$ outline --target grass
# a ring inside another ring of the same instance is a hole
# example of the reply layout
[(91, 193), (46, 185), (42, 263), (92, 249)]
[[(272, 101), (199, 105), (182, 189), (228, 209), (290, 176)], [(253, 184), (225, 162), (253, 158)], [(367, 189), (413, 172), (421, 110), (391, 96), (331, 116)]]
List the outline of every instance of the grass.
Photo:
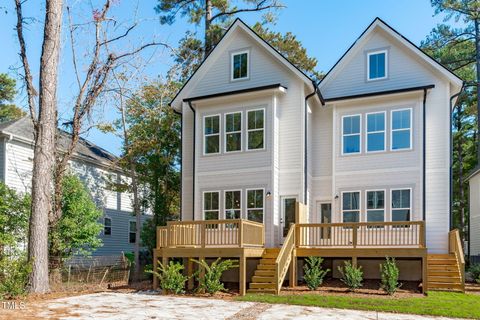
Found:
[(280, 295), (280, 296), (264, 294), (248, 294), (243, 297), (238, 297), (237, 300), (244, 301), (259, 302), (275, 304), (285, 304), (311, 306), (345, 309), (349, 309), (412, 314), (451, 317), (480, 319), (480, 295), (446, 292), (429, 292), (427, 296), (423, 297), (393, 298), (389, 299), (383, 298), (355, 297), (354, 293), (350, 296), (332, 296), (315, 294), (295, 295)]

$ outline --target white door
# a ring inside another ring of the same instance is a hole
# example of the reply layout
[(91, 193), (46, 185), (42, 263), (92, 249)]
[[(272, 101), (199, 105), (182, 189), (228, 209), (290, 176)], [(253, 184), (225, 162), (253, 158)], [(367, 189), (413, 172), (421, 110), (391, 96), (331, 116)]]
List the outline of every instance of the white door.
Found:
[[(332, 206), (330, 202), (317, 202), (317, 215), (318, 223), (322, 223), (324, 224), (328, 223), (332, 223)], [(331, 228), (327, 227), (326, 228), (322, 228), (321, 233), (321, 238), (324, 239), (330, 238), (330, 229)]]
[(295, 223), (295, 214), (297, 197), (293, 196), (286, 197), (281, 197), (281, 206), (280, 225), (281, 229), (280, 236), (280, 241), (283, 245), (284, 240), (288, 233), (291, 224)]

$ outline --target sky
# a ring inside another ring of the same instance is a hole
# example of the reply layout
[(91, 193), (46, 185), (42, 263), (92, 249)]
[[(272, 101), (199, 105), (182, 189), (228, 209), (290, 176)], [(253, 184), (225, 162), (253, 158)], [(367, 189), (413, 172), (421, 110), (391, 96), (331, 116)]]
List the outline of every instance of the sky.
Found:
[[(318, 59), (317, 70), (327, 72), (373, 20), (378, 16), (417, 45), (422, 41), (437, 24), (443, 22), (443, 16), (435, 14), (428, 0), (281, 0), (286, 7), (278, 12), (278, 20), (270, 29), (283, 33), (292, 32), (307, 50), (308, 55)], [(172, 26), (160, 25), (158, 17), (154, 10), (156, 0), (117, 0), (110, 14), (118, 23), (114, 31), (120, 34), (128, 21), (138, 21), (139, 27), (133, 32), (129, 41), (119, 44), (118, 51), (130, 49), (153, 40), (166, 42), (174, 48), (187, 31), (199, 31), (180, 16)], [(17, 77), (20, 64), (15, 28), (16, 19), (12, 0), (0, 0), (0, 72), (9, 74), (13, 77)], [(60, 119), (67, 118), (77, 87), (72, 67), (68, 33), (64, 31), (62, 36), (63, 48), (60, 63), (60, 71), (58, 95)], [(34, 18), (27, 27), (26, 34), (27, 48), (34, 76), (38, 76), (38, 64), (41, 48), (42, 12), (45, 0), (30, 0), (25, 3), (24, 16)], [(172, 65), (172, 59), (168, 50), (160, 48), (146, 50), (142, 55), (142, 63), (146, 65), (142, 70), (142, 74), (149, 79), (161, 78)], [(94, 10), (101, 8), (102, 0), (65, 0), (66, 5), (72, 8), (72, 12), (80, 12), (72, 15), (74, 22), (85, 21)], [(112, 134), (106, 134), (91, 129), (84, 137), (116, 155), (121, 154), (121, 140)], [(92, 39), (91, 34), (88, 30), (77, 35), (77, 56), (83, 57)], [(115, 108), (105, 104), (98, 107), (96, 117), (108, 122), (118, 117)], [(260, 15), (248, 13), (238, 16), (251, 26), (260, 19)], [(25, 93), (19, 84), (19, 93), (16, 104), (26, 109)]]

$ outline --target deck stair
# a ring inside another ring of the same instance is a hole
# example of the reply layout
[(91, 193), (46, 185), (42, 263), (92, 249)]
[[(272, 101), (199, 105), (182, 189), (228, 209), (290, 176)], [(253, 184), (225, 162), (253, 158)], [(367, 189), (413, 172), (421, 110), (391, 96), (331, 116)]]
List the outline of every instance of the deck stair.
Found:
[(464, 291), (464, 288), (460, 264), (455, 254), (428, 254), (427, 259), (427, 268), (428, 290), (447, 291)]
[(278, 248), (267, 248), (265, 250), (252, 278), (252, 280), (249, 285), (248, 293), (275, 293), (276, 284), (275, 273), (275, 262), (278, 256), (280, 249)]

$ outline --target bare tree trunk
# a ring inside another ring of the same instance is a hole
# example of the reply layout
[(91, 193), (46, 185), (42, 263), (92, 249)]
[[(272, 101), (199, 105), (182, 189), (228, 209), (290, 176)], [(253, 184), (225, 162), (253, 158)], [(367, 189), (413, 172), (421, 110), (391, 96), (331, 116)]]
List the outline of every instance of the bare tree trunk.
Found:
[(206, 0), (205, 3), (205, 29), (204, 42), (205, 48), (204, 57), (206, 57), (211, 50), (212, 48), (211, 38), (209, 30), (210, 30), (211, 23), (212, 17), (212, 4), (211, 0)]
[[(480, 28), (479, 24), (480, 22), (478, 18), (474, 20), (475, 28), (475, 33), (476, 55), (476, 76), (477, 98), (477, 135), (480, 134), (480, 101), (479, 97), (480, 91)], [(477, 165), (480, 165), (480, 140), (477, 136)]]
[(465, 210), (466, 204), (465, 195), (464, 182), (463, 153), (462, 119), (463, 109), (461, 105), (459, 105), (457, 111), (456, 128), (459, 135), (459, 139), (457, 142), (457, 148), (459, 167), (458, 177), (459, 183), (459, 196), (460, 234), (462, 239), (465, 240), (465, 232), (464, 234), (465, 226)]

